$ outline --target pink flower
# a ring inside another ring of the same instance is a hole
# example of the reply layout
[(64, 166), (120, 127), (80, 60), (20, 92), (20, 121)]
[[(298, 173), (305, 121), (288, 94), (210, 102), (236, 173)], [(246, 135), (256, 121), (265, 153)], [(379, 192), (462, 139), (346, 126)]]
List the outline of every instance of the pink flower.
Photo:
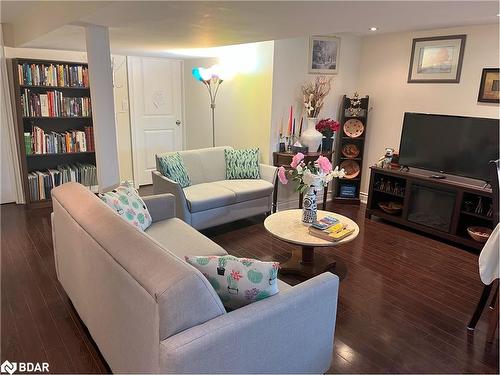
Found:
[(302, 154), (300, 152), (293, 156), (292, 160), (291, 165), (292, 168), (296, 168), (304, 158), (304, 154)]
[(329, 159), (323, 156), (318, 156), (320, 157), (316, 161), (321, 171), (322, 171), (325, 173), (330, 173), (332, 170), (332, 165)]
[(288, 182), (287, 178), (286, 177), (286, 172), (284, 167), (282, 166), (278, 168), (278, 177), (281, 183), (283, 184), (287, 184)]

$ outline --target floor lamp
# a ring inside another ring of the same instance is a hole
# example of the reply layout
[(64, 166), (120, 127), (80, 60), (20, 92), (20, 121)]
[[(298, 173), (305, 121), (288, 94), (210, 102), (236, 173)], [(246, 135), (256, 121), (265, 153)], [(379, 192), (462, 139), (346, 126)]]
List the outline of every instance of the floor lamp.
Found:
[(193, 68), (192, 73), (193, 77), (204, 84), (207, 88), (209, 93), (210, 99), (210, 103), (212, 123), (212, 128), (213, 148), (216, 144), (215, 139), (215, 117), (216, 97), (220, 86), (223, 80), (220, 76), (220, 74), (217, 70), (216, 66), (207, 69), (201, 67)]

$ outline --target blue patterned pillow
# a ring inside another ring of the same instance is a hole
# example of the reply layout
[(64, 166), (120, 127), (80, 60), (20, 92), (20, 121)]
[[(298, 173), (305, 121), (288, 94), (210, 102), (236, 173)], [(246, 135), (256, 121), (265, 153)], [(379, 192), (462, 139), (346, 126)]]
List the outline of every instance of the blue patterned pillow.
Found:
[(254, 149), (249, 149), (237, 150), (227, 149), (225, 150), (226, 172), (226, 180), (241, 179), (260, 179), (259, 156), (259, 147)]
[(188, 174), (181, 155), (178, 152), (173, 154), (165, 155), (159, 158), (160, 173), (164, 176), (180, 184), (181, 187), (184, 188), (190, 186), (191, 184)]

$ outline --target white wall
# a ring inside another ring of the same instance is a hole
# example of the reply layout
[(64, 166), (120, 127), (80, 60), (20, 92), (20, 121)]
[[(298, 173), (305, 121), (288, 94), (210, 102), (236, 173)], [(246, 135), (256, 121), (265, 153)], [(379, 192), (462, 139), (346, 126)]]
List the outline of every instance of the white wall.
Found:
[[(486, 67), (499, 67), (499, 25), (484, 25), (440, 30), (387, 34), (367, 37), (363, 39), (359, 77), (360, 94), (370, 94), (370, 104), (373, 108), (369, 115), (366, 138), (361, 192), (367, 192), (369, 179), (368, 167), (376, 162), (387, 147), (399, 148), (403, 115), (406, 111), (499, 118), (498, 105), (477, 102), (478, 93), (482, 69)], [(412, 38), (440, 35), (454, 35), (457, 34), (467, 34), (460, 84), (408, 84), (407, 79), (412, 42)]]
[[(128, 100), (127, 71), (126, 63), (121, 64), (126, 60), (125, 56), (112, 55), (112, 58), (115, 62), (113, 68), (114, 77), (115, 117), (117, 131), (120, 177), (121, 180), (128, 180), (132, 179), (132, 158), (131, 153), (130, 130)], [(27, 58), (68, 61), (81, 62), (87, 62), (87, 57), (85, 52), (66, 51), (28, 48), (15, 48), (5, 47), (5, 52), (6, 58)]]
[[(300, 118), (302, 111), (302, 95), (300, 89), (303, 83), (314, 80), (317, 75), (308, 74), (308, 63), (309, 37), (276, 40), (274, 44), (274, 63), (271, 126), (270, 130), (271, 150), (270, 154), (278, 149), (280, 123), (282, 119), (286, 126), (288, 122), (290, 106), (293, 105), (296, 119), (300, 122)], [(361, 49), (361, 37), (340, 34), (341, 41), (340, 45), (339, 66), (338, 74), (332, 75), (332, 88), (330, 93), (327, 97), (319, 118), (331, 117), (337, 120), (341, 98), (345, 94), (351, 94), (358, 89), (359, 64)], [(282, 202), (297, 201), (297, 195), (293, 191), (291, 184), (286, 186), (280, 185), (278, 201)], [(303, 130), (307, 124), (304, 118)]]
[[(217, 146), (228, 145), (238, 148), (260, 147), (263, 162), (269, 162), (269, 129), (271, 121), (271, 108), (273, 65), (273, 42), (255, 43), (257, 63), (254, 71), (246, 73), (238, 73), (230, 80), (223, 82), (217, 96), (215, 113), (216, 135)], [(193, 78), (191, 72), (193, 67), (209, 67), (219, 61), (213, 58), (184, 59), (185, 116), (186, 148), (193, 149), (212, 146), (212, 131), (209, 95), (204, 85)]]

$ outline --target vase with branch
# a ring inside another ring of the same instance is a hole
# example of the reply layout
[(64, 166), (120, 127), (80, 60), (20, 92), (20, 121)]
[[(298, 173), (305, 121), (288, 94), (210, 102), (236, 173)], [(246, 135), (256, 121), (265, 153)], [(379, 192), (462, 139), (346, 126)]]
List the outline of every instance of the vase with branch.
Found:
[(307, 129), (302, 133), (301, 140), (302, 144), (308, 147), (309, 152), (317, 152), (321, 143), (323, 135), (316, 130), (317, 119), (324, 104), (324, 100), (331, 90), (331, 78), (324, 76), (319, 76), (312, 82), (308, 82), (302, 86), (302, 91), (304, 107), (307, 117)]

